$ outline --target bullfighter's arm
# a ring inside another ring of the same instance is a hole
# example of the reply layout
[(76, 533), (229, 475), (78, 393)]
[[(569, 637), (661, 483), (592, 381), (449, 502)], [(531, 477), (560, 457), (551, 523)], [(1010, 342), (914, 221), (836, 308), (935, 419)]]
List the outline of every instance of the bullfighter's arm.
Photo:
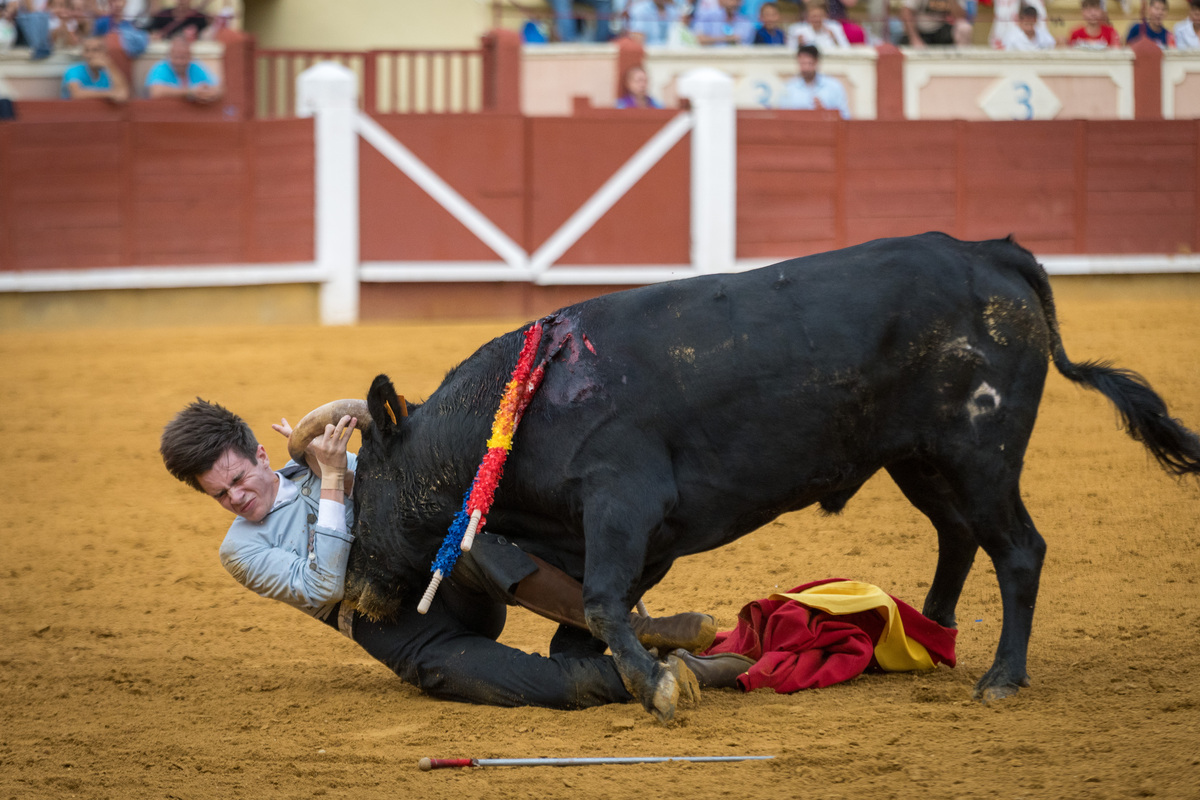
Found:
[[(241, 519), (235, 521), (221, 547), (220, 554), (222, 564), (239, 583), (263, 596), (279, 600), (304, 610), (318, 610), (340, 600), (343, 596), (346, 568), (353, 536), (348, 533), (348, 508), (340, 499), (341, 493), (324, 489), (322, 494), (310, 549), (304, 512), (299, 508), (283, 508), (270, 514), (260, 523), (250, 523)], [(301, 483), (311, 492), (321, 484), (313, 473), (299, 473), (305, 476)], [(351, 475), (356, 465), (356, 456), (344, 452), (346, 473)]]
[[(262, 596), (278, 600), (304, 610), (316, 610), (341, 600), (344, 592), (346, 567), (353, 538), (347, 533), (339, 533), (320, 524), (316, 525), (311, 556), (307, 552), (306, 536), (303, 530), (278, 536), (276, 531), (262, 530), (264, 526), (236, 520), (220, 549), (221, 563), (240, 584)], [(303, 542), (304, 547), (296, 547), (295, 538)]]

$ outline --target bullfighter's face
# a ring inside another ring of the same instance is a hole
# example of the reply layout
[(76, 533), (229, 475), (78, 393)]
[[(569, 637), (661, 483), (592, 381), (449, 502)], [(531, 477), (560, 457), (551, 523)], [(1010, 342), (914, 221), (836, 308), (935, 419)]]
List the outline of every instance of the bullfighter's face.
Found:
[(256, 459), (250, 460), (231, 449), (226, 451), (219, 457), (210, 470), (200, 475), (197, 479), (203, 490), (227, 510), (252, 522), (259, 522), (268, 514), (273, 506), (279, 485), (278, 477), (271, 469), (268, 456), (263, 445), (259, 444), (256, 451)]

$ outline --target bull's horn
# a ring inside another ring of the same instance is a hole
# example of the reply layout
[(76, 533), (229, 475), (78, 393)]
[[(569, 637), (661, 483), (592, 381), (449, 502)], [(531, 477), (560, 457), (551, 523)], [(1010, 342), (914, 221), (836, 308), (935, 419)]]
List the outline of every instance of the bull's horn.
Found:
[(361, 430), (372, 421), (365, 401), (357, 399), (343, 399), (330, 402), (306, 414), (293, 430), (288, 440), (288, 451), (291, 459), (303, 465), (305, 451), (314, 438), (324, 432), (326, 425), (335, 424), (345, 415), (358, 418), (357, 427)]

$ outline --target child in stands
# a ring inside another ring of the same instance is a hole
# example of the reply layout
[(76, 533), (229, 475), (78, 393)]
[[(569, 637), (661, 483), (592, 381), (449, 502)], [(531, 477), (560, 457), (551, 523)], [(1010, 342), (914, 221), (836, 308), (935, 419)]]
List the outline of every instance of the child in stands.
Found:
[(1100, 0), (1081, 0), (1081, 10), (1084, 21), (1084, 25), (1072, 31), (1068, 39), (1068, 44), (1072, 47), (1086, 49), (1100, 50), (1120, 47), (1120, 37), (1112, 26), (1105, 23), (1105, 13)]

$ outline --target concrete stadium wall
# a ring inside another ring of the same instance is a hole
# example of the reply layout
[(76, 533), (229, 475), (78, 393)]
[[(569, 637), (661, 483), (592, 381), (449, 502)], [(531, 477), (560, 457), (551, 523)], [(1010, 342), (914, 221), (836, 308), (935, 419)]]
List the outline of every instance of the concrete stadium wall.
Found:
[[(875, 47), (859, 46), (823, 53), (822, 71), (839, 79), (846, 88), (852, 117), (859, 119), (1065, 120), (1070, 119), (1200, 119), (1200, 52), (1160, 51), (1151, 44), (1152, 51), (1135, 47), (1099, 52), (1064, 49), (1034, 53), (1001, 52), (985, 47), (961, 48), (886, 48), (898, 58), (884, 61)], [(655, 46), (639, 50), (632, 63), (644, 62), (650, 82), (650, 94), (669, 108), (678, 105), (676, 82), (684, 73), (699, 66), (715, 66), (734, 78), (736, 103), (740, 109), (777, 109), (784, 83), (796, 74), (795, 56), (783, 48), (745, 46), (714, 49)], [(528, 115), (569, 115), (574, 97), (584, 96), (596, 107), (612, 106), (619, 77), (631, 54), (615, 45), (527, 45), (522, 48), (521, 109)], [(1134, 101), (1148, 104), (1140, 114)]]

